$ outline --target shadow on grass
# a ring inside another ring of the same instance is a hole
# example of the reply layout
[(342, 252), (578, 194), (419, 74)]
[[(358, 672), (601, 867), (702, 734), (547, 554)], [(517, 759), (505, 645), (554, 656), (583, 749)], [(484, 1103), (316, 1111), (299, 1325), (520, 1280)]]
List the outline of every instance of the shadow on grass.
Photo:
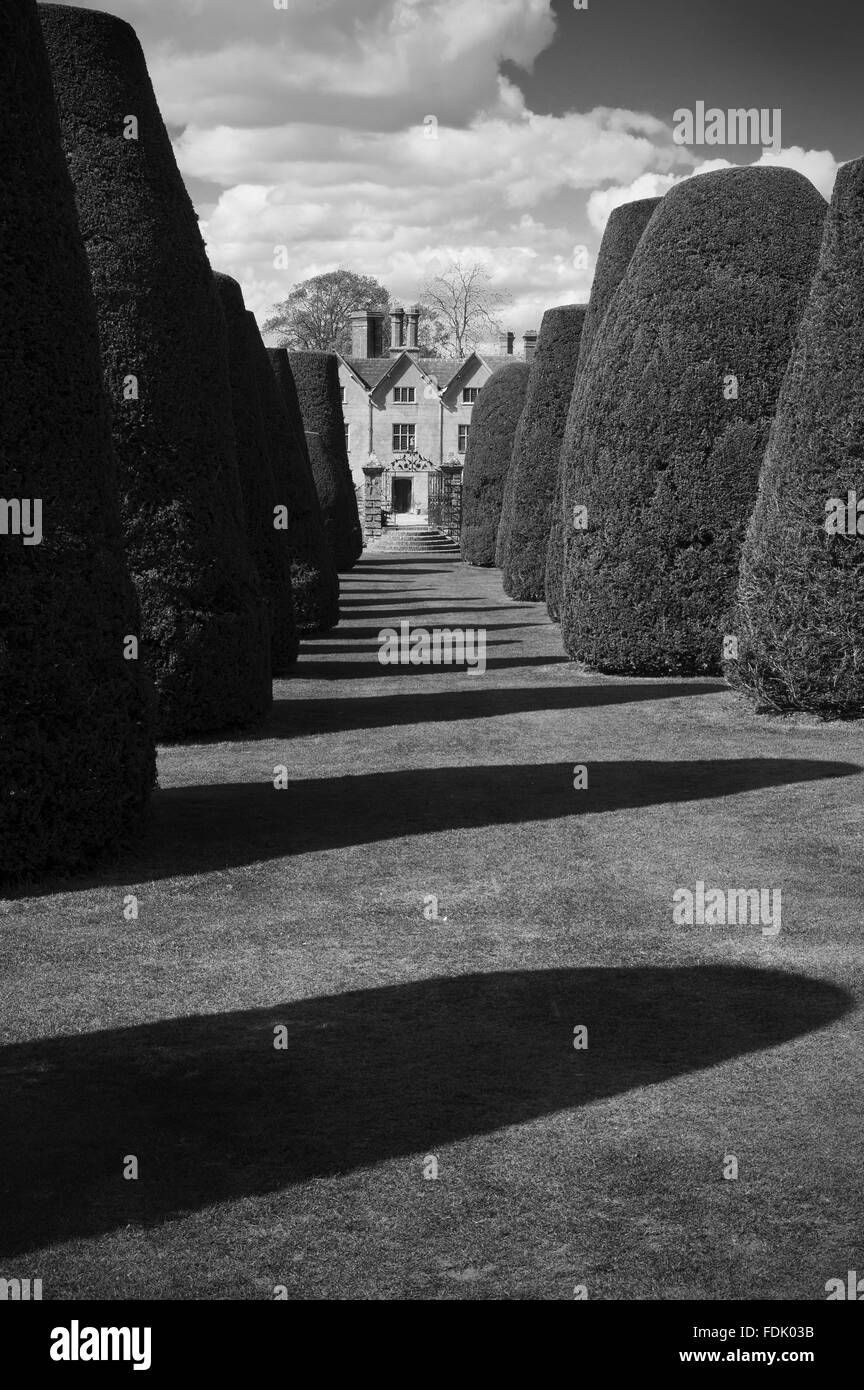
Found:
[[(132, 1224), (147, 1225), (215, 1203), (278, 1191), (288, 1185), (402, 1157), (411, 1181), (422, 1182), (421, 1158), (447, 1144), (649, 1086), (779, 1044), (830, 1024), (850, 1009), (850, 995), (828, 983), (774, 969), (706, 966), (673, 968), (593, 968), (506, 972), (439, 978), (295, 1001), (264, 1009), (171, 1019), (134, 1027), (25, 1042), (0, 1049), (5, 1098), (0, 1154), (0, 1253), (7, 1255)], [(122, 1178), (125, 1155), (138, 1158), (138, 1181)], [(588, 1050), (573, 1049), (575, 1025), (588, 1027)], [(284, 1028), (285, 1050), (274, 1049), (276, 1028)]]
[[(353, 639), (353, 634), (346, 633), (346, 642), (340, 643), (324, 644), (309, 656), (321, 654), (327, 655), (350, 654), (368, 659), (376, 660), (380, 647), (379, 641), (360, 638)], [(486, 639), (486, 649), (508, 646), (522, 646), (518, 638), (496, 637), (490, 629)], [(290, 675), (276, 679), (291, 679)], [(373, 637), (378, 638), (378, 628)], [(438, 667), (439, 672), (447, 668)], [(487, 655), (487, 666), (489, 661)]]
[(274, 698), (272, 709), (256, 728), (244, 731), (243, 738), (248, 741), (359, 729), (434, 723), (515, 715), (594, 708), (630, 703), (709, 695), (729, 690), (724, 683), (685, 681), (677, 683), (584, 683), (556, 686), (542, 684), (535, 687), (485, 687), (479, 677), (471, 677), (472, 686), (464, 690), (389, 695), (291, 699)]
[(573, 762), (424, 768), (296, 780), (277, 791), (271, 765), (261, 765), (261, 781), (181, 786), (158, 790), (153, 796), (149, 826), (133, 849), (106, 866), (68, 879), (18, 887), (7, 898), (104, 885), (134, 884), (177, 875), (190, 875), (292, 856), (461, 829), (570, 819), (575, 826), (581, 816), (727, 796), (753, 790), (861, 773), (858, 765), (815, 760), (754, 758), (737, 760), (588, 762), (589, 788), (573, 791)]
[[(299, 662), (284, 679), (295, 680), (363, 680), (383, 678), (401, 679), (428, 676), (448, 676), (461, 675), (472, 682), (482, 680), (482, 676), (468, 675), (467, 667), (436, 665), (420, 666), (382, 665), (377, 661), (376, 649), (371, 649), (363, 661), (349, 662), (308, 660)], [(567, 655), (551, 653), (531, 656), (496, 657), (486, 655), (486, 672), (509, 668), (544, 667), (570, 664)]]
[(355, 578), (362, 579), (368, 575), (389, 575), (412, 576), (420, 574), (428, 574), (441, 575), (454, 568), (453, 562), (432, 566), (412, 565), (404, 555), (398, 557), (401, 564), (390, 565), (381, 563), (365, 565), (354, 571)]
[[(399, 614), (391, 621), (382, 618), (379, 623), (375, 614), (377, 625), (369, 626), (344, 627), (313, 639), (314, 645), (309, 648), (307, 655), (315, 655), (328, 640), (338, 637), (340, 641), (349, 642), (367, 639), (374, 641), (376, 648), (380, 632), (384, 630), (400, 632), (399, 621)], [(520, 631), (537, 624), (514, 622), (481, 623), (483, 630), (492, 636), (500, 630)], [(418, 624), (412, 621), (410, 625), (410, 631), (424, 624)], [(355, 617), (359, 624), (361, 614)], [(459, 627), (464, 627), (465, 623), (460, 623)]]
[[(411, 617), (431, 613), (455, 614), (454, 625), (463, 626), (470, 625), (467, 620), (475, 614), (502, 612), (512, 615), (519, 610), (519, 605), (481, 605), (459, 597), (450, 603), (425, 603), (422, 599), (418, 601), (415, 594), (409, 592), (404, 595), (404, 603), (400, 598), (367, 604), (342, 616), (349, 621), (379, 621), (379, 614), (367, 610), (376, 607), (386, 609), (387, 613), (403, 617)], [(543, 617), (540, 622), (520, 622), (512, 625), (517, 627), (538, 626), (554, 628), (547, 618)], [(477, 626), (488, 626), (482, 623)]]

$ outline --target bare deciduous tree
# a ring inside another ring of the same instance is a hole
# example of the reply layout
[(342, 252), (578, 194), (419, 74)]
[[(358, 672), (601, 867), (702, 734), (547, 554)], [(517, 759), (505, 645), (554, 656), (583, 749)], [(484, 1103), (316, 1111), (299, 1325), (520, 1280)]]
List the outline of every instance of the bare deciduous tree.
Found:
[(510, 303), (509, 295), (493, 288), (488, 270), (482, 262), (466, 263), (453, 259), (444, 270), (430, 277), (424, 286), (420, 301), (435, 322), (437, 327), (435, 348), (461, 358), (501, 329), (497, 313)]

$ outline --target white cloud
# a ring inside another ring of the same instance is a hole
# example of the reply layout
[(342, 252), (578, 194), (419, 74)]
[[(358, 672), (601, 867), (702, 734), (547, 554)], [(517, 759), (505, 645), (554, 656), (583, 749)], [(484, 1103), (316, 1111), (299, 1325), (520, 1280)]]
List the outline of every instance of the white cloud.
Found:
[[(194, 189), (206, 184), (205, 234), (212, 263), (237, 277), (259, 318), (299, 280), (341, 264), (381, 279), (399, 298), (414, 299), (430, 266), (454, 256), (485, 261), (494, 282), (514, 297), (507, 321), (517, 332), (537, 325), (545, 307), (587, 298), (599, 236), (614, 205), (663, 192), (693, 172), (727, 165), (723, 160), (697, 165), (697, 155), (672, 141), (671, 126), (646, 113), (609, 108), (542, 116), (527, 109), (519, 84), (500, 75), (505, 59), (528, 69), (553, 39), (556, 26), (551, 0), (289, 0), (281, 11), (269, 0), (112, 0), (112, 9), (134, 24), (142, 40), (163, 116), (179, 133), (175, 146), (181, 170)], [(796, 149), (762, 156), (759, 163), (791, 163), (826, 192), (837, 166), (830, 153)], [(275, 247), (286, 247), (289, 270), (274, 268)], [(573, 258), (578, 245), (589, 247), (588, 268)], [(435, 118), (437, 139), (426, 139), (429, 115)]]
[[(720, 169), (742, 167), (722, 158), (702, 162), (685, 174), (650, 172), (640, 176), (625, 185), (618, 185), (595, 191), (589, 196), (587, 208), (589, 220), (595, 231), (602, 234), (611, 211), (630, 201), (663, 195), (686, 178)], [(766, 149), (752, 163), (754, 167), (788, 167), (796, 170), (811, 181), (826, 199), (830, 199), (839, 165), (830, 151), (809, 151), (797, 146), (775, 152)]]
[(499, 64), (506, 59), (528, 69), (556, 33), (551, 0), (356, 0), (338, 4), (290, 0), (285, 12), (268, 6), (211, 0), (206, 9), (207, 29), (199, 26), (193, 42), (158, 42), (151, 51), (151, 73), (164, 115), (174, 124), (267, 126), (275, 122), (303, 121), (380, 130), (398, 129), (431, 113), (452, 126), (467, 123), (478, 109), (497, 100)]
[(781, 166), (795, 169), (811, 181), (826, 199), (830, 199), (840, 164), (829, 151), (806, 150), (798, 146), (793, 146), (775, 153), (769, 150), (764, 151), (755, 163), (760, 166)]
[[(399, 296), (415, 298), (431, 263), (454, 257), (483, 260), (496, 284), (513, 296), (512, 325), (517, 331), (536, 325), (545, 307), (587, 298), (593, 266), (579, 267), (574, 260), (575, 245), (592, 240), (584, 209), (585, 195), (602, 180), (634, 181), (648, 169), (688, 169), (693, 157), (672, 142), (670, 129), (650, 116), (604, 109), (555, 117), (531, 114), (502, 81), (495, 115), (478, 115), (467, 129), (439, 126), (436, 141), (425, 138), (422, 125), (392, 134), (295, 126), (255, 131), (240, 129), (186, 130), (175, 145), (183, 173), (225, 186), (204, 226), (213, 263), (242, 279), (251, 305), (260, 314), (300, 279), (342, 264), (380, 279)], [(286, 247), (289, 270), (273, 273), (274, 248)], [(250, 283), (243, 276), (246, 265), (254, 270)]]

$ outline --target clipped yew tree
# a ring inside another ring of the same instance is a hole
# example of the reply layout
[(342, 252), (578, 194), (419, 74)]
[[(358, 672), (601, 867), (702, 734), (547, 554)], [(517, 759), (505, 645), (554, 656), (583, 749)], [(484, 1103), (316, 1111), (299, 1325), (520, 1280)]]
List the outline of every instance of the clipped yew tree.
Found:
[(258, 577), (246, 540), (234, 443), (224, 321), (196, 217), (178, 170), (135, 32), (113, 15), (59, 5), (38, 6), (50, 61), (66, 156), (73, 183), (96, 300), (104, 374), (120, 481), (121, 509), (127, 559), (142, 609), (142, 653), (158, 692), (158, 729), (164, 739), (245, 723), (265, 711), (271, 701), (268, 623)]
[(295, 383), (314, 482), (319, 501), (326, 537), (338, 571), (350, 570), (360, 557), (364, 546), (356, 496), (347, 455), (337, 359), (335, 354), (323, 352), (290, 352), (288, 356)]
[(482, 388), (473, 408), (463, 473), (461, 552), (464, 562), (477, 566), (494, 567), (496, 560), (496, 539), (501, 516), (504, 489), (511, 462), (516, 431), (525, 402), (531, 365), (521, 360), (505, 364), (494, 371)]
[(264, 423), (269, 444), (277, 492), (287, 508), (287, 538), (290, 558), (295, 617), (301, 633), (322, 633), (336, 626), (339, 619), (339, 578), (325, 534), (306, 444), (294, 380), (286, 349), (266, 349), (254, 319), (252, 336)]
[[(581, 334), (578, 360), (573, 382), (585, 363), (596, 333), (623, 278), (635, 250), (660, 198), (650, 198), (630, 202), (613, 209), (607, 222), (598, 253), (589, 301)], [(561, 454), (559, 450), (545, 564), (545, 596), (549, 615), (557, 623), (560, 613), (564, 558), (564, 519), (563, 515)]]
[(96, 314), (72, 190), (63, 154), (46, 53), (34, 0), (5, 0), (0, 12), (0, 156), (4, 173), (0, 230), (0, 728), (0, 879), (9, 882), (78, 869), (134, 834), (155, 779), (151, 691), (134, 649), (140, 626), (136, 598), (123, 558), (117, 479), (102, 383)]
[(252, 340), (241, 287), (234, 278), (218, 272), (214, 277), (223, 311), (227, 334), (228, 360), (236, 453), (248, 542), (259, 574), (269, 617), (272, 673), (282, 676), (298, 656), (299, 643), (292, 600), (291, 572), (286, 530), (275, 509), (285, 501), (277, 495), (262, 412)]
[(560, 629), (568, 655), (598, 669), (629, 674), (706, 674), (720, 672), (724, 635), (730, 632), (742, 540), (755, 496), (770, 425), (818, 255), (826, 204), (810, 182), (791, 169), (744, 167), (694, 176), (672, 189), (652, 216), (577, 378), (562, 450), (565, 559)]
[(738, 660), (729, 674), (765, 708), (810, 711), (826, 717), (864, 716), (864, 158), (840, 168), (826, 222), (819, 263), (799, 330), (796, 347), (783, 384), (761, 474), (759, 492), (742, 551), (735, 630), (738, 640)]
[(543, 314), (535, 355), (530, 368), (525, 404), (516, 433), (512, 460), (505, 487), (496, 558), (502, 573), (503, 590), (512, 598), (522, 600), (543, 600), (545, 592), (545, 573), (553, 500), (557, 486), (560, 451), (575, 377), (586, 305), (567, 305), (548, 310)]

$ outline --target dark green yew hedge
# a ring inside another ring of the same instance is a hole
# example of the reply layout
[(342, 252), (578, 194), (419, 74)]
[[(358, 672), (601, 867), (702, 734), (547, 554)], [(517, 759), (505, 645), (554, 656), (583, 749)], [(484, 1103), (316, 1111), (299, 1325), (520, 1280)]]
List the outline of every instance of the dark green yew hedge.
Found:
[(138, 606), (123, 556), (117, 475), (102, 381), (96, 313), (72, 189), (63, 153), (46, 54), (34, 0), (5, 0), (0, 11), (0, 156), (4, 173), (0, 219), (0, 577), (0, 880), (11, 883), (79, 869), (101, 854), (123, 846), (136, 832), (155, 778), (153, 692), (132, 644), (139, 632)]
[(504, 590), (511, 598), (531, 601), (544, 599), (546, 562), (553, 501), (557, 485), (561, 445), (575, 378), (586, 305), (568, 305), (547, 310), (542, 320), (528, 384), (526, 400), (515, 438), (512, 461), (506, 482), (496, 557), (501, 570)]
[(864, 716), (864, 158), (840, 168), (826, 222), (819, 263), (799, 330), (795, 351), (784, 381), (761, 474), (758, 496), (743, 548), (738, 591), (738, 662), (728, 668), (730, 676), (764, 708), (808, 711), (827, 717)]
[(485, 383), (473, 408), (463, 475), (461, 551), (463, 560), (472, 565), (490, 567), (495, 565), (496, 538), (501, 516), (504, 489), (511, 462), (516, 431), (525, 401), (531, 365), (522, 361), (514, 361), (498, 368)]
[[(593, 341), (644, 231), (660, 199), (652, 198), (630, 202), (614, 209), (608, 219), (598, 254), (589, 302), (581, 335), (579, 355), (574, 380), (587, 359)], [(556, 481), (551, 511), (545, 575), (545, 595), (548, 612), (555, 622), (559, 621), (564, 567), (564, 530), (561, 457), (559, 452)]]
[(286, 349), (265, 349), (257, 328), (253, 338), (265, 428), (270, 446), (277, 491), (285, 498), (288, 508), (288, 534), (295, 616), (299, 630), (304, 633), (326, 632), (336, 626), (339, 619), (339, 579), (324, 531), (323, 522), (311, 470), (296, 388)]
[(335, 354), (322, 352), (290, 352), (288, 356), (296, 387), (312, 472), (321, 510), (325, 532), (338, 571), (350, 570), (362, 554), (363, 540), (356, 497), (346, 450), (337, 358)]
[[(567, 654), (603, 671), (649, 675), (713, 674), (721, 670), (723, 636), (731, 631), (741, 545), (754, 500), (769, 428), (817, 261), (826, 205), (811, 183), (791, 169), (750, 167), (722, 170), (689, 179), (671, 190), (654, 213), (598, 331), (576, 384), (562, 450), (565, 559), (561, 622)], [(587, 531), (569, 525), (576, 505), (587, 507)]]
[(245, 723), (268, 709), (271, 697), (268, 623), (259, 580), (245, 536), (233, 432), (224, 322), (197, 221), (157, 106), (141, 49), (132, 27), (110, 14), (58, 5), (38, 6), (50, 62), (65, 151), (74, 189), (96, 300), (104, 373), (120, 480), (121, 511), (127, 559), (142, 609), (142, 654), (158, 689), (160, 737), (175, 738)]

